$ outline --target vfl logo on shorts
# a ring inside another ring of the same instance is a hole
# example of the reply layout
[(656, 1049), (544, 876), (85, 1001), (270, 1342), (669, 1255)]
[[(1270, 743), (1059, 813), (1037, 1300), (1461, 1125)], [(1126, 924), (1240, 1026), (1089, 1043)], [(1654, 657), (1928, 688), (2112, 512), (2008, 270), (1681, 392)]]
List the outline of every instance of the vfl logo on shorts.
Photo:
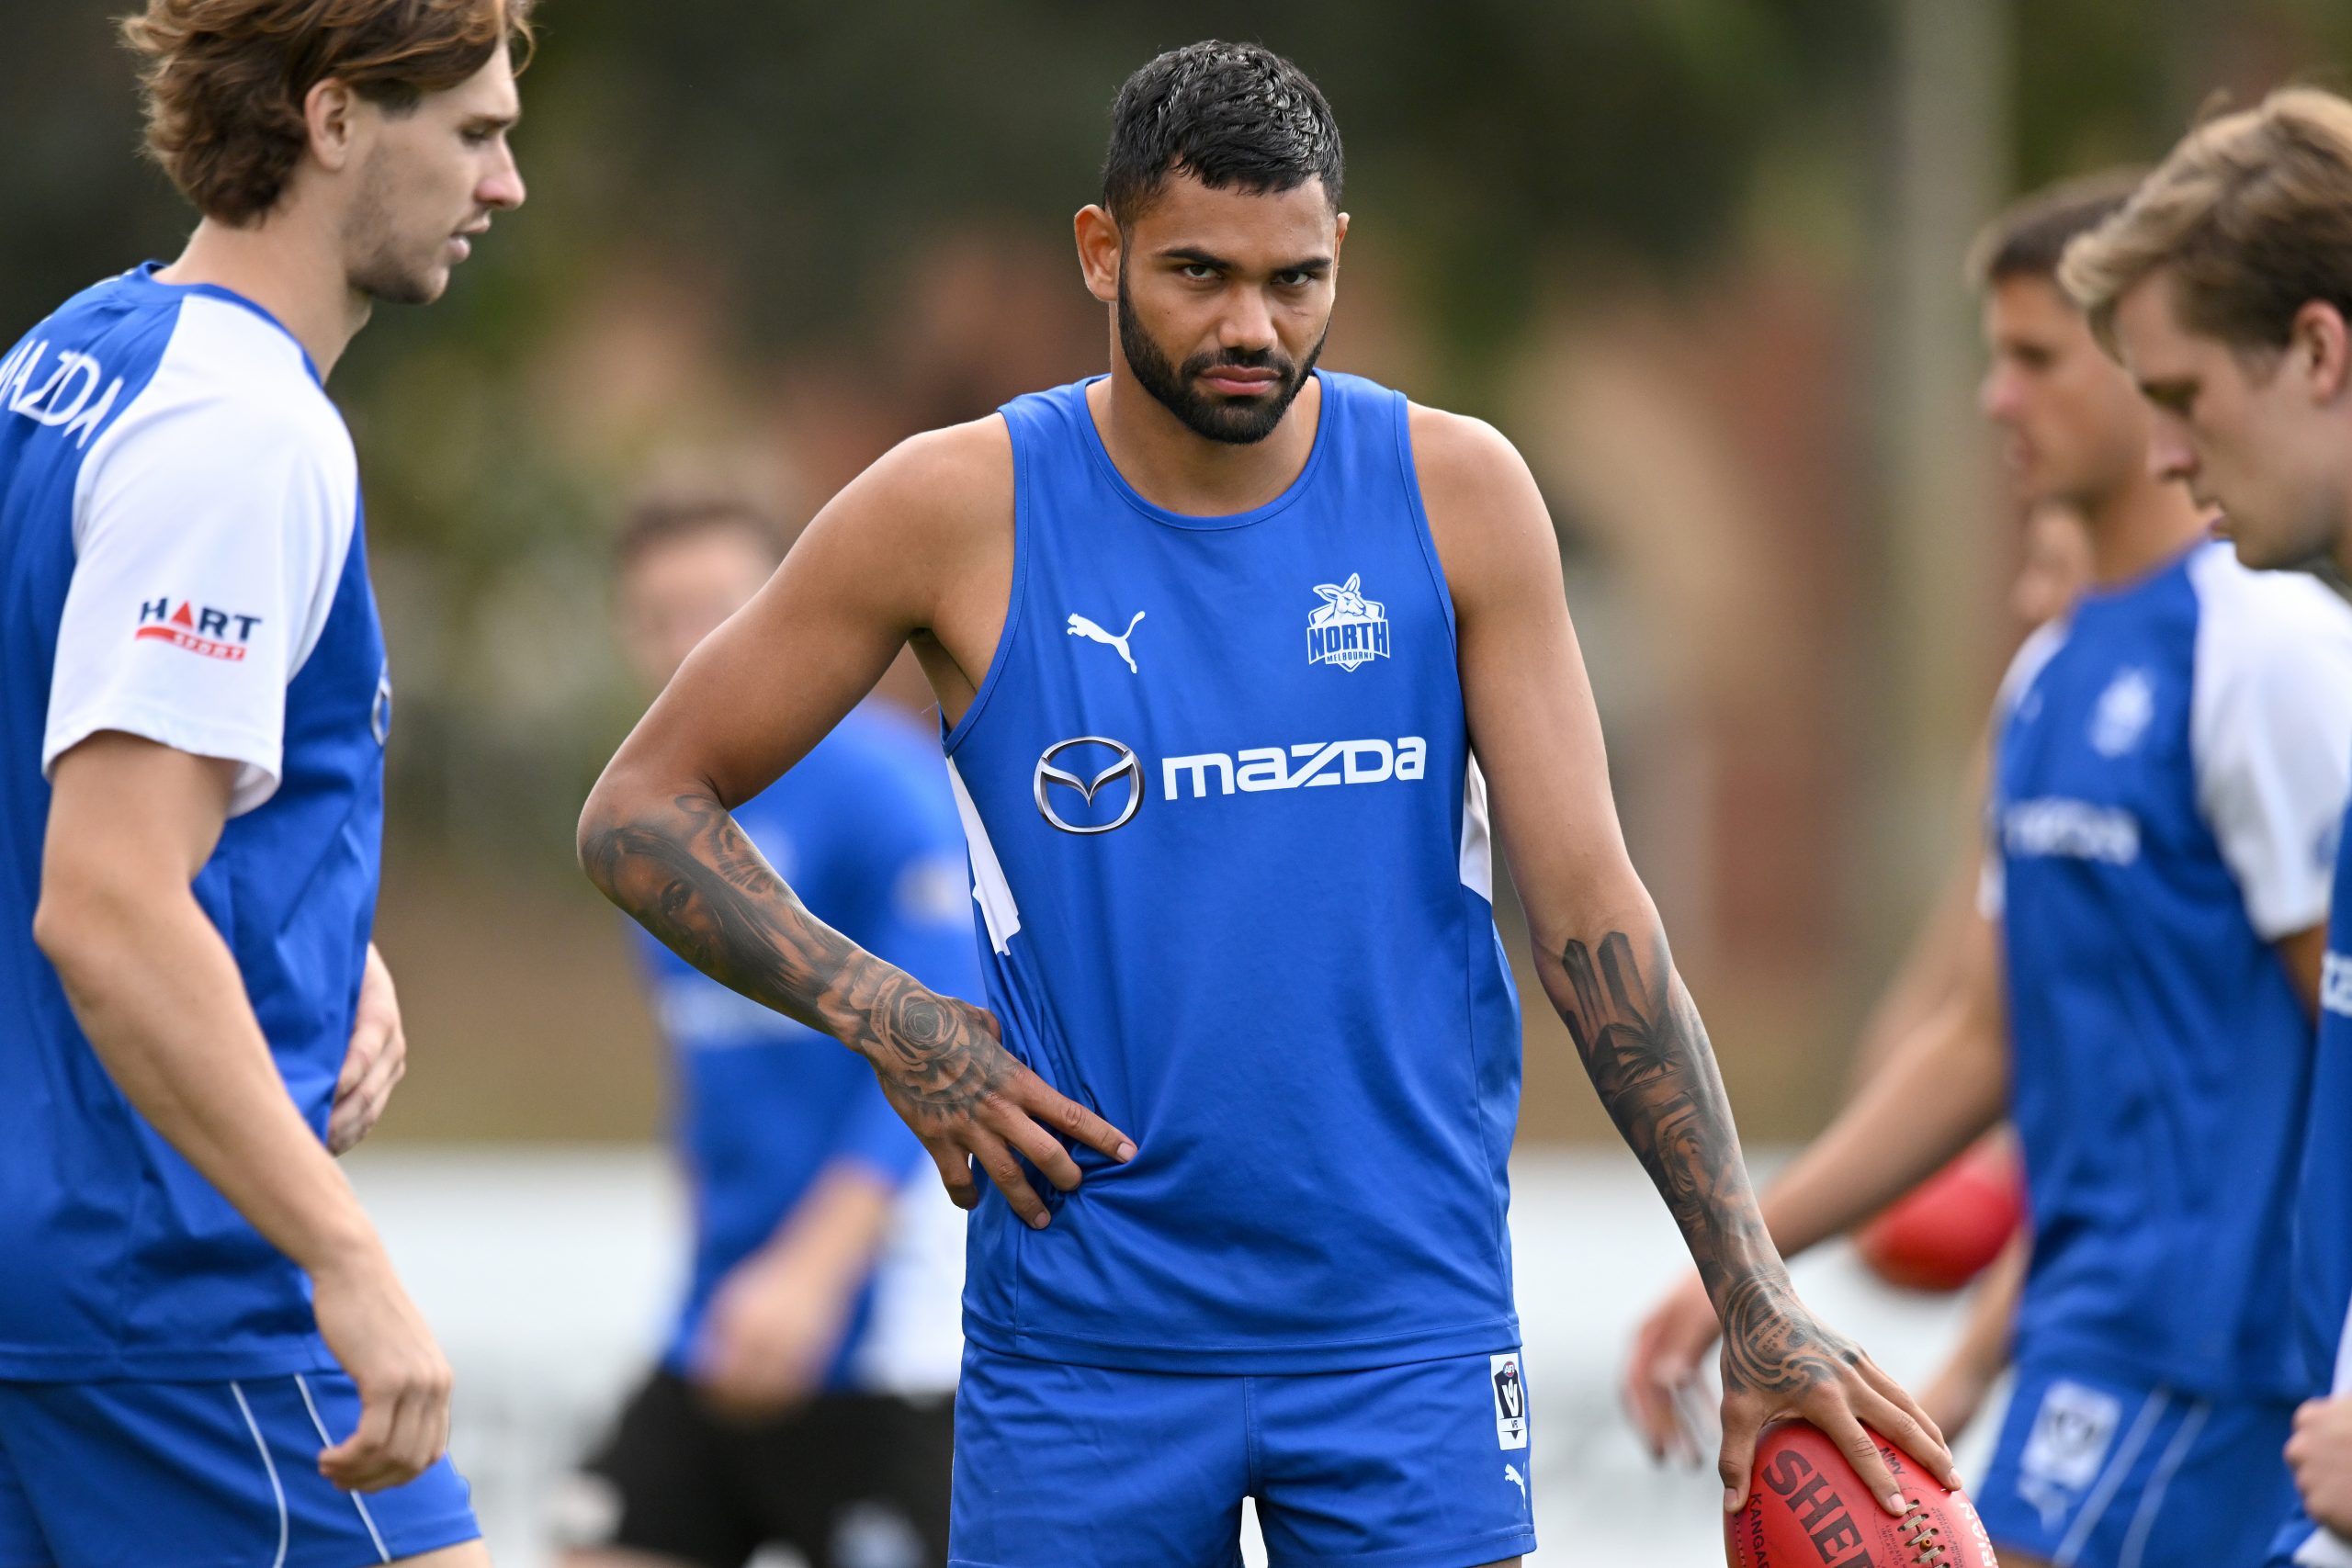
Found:
[(1309, 664), (1329, 663), (1351, 671), (1369, 660), (1390, 654), (1390, 629), (1383, 603), (1366, 599), (1361, 592), (1361, 574), (1351, 574), (1343, 584), (1317, 584), (1313, 591), (1326, 602), (1310, 613), (1308, 631)]
[(2047, 1389), (2019, 1461), (2018, 1495), (2041, 1513), (2046, 1529), (2056, 1529), (2096, 1481), (2120, 1422), (2121, 1402), (2107, 1393), (2067, 1380), (2058, 1380)]
[(1521, 1372), (1519, 1351), (1490, 1355), (1490, 1382), (1494, 1402), (1498, 1448), (1505, 1450), (1525, 1449), (1528, 1445), (1528, 1416), (1525, 1387)]

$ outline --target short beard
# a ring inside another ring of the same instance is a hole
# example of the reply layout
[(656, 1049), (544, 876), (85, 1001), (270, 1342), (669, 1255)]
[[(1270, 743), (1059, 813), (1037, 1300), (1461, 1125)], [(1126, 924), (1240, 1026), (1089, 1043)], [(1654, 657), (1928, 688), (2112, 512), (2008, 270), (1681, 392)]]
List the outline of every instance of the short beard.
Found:
[(343, 227), (345, 255), (354, 258), (348, 265), (347, 280), (351, 289), (371, 299), (387, 303), (419, 305), (433, 303), (441, 291), (441, 281), (435, 278), (431, 266), (417, 268), (403, 260), (391, 219), (392, 208), (390, 174), (379, 151), (362, 172), (359, 192)]
[[(1119, 277), (1116, 310), (1120, 344), (1128, 366), (1140, 385), (1197, 435), (1224, 444), (1249, 445), (1262, 441), (1274, 431), (1317, 364), (1328, 335), (1329, 325), (1301, 363), (1295, 364), (1276, 350), (1209, 352), (1196, 355), (1177, 367), (1150, 337), (1133, 307), (1123, 264)], [(1272, 368), (1279, 378), (1272, 396), (1241, 401), (1229, 400), (1196, 389), (1196, 378), (1215, 367)]]

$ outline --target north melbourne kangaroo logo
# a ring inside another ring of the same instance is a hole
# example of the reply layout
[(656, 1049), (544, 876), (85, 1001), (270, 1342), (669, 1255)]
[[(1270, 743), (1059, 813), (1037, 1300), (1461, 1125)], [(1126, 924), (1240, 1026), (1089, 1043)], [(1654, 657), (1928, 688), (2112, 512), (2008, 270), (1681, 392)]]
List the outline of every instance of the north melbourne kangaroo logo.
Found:
[(1073, 613), (1068, 615), (1067, 635), (1080, 636), (1113, 648), (1126, 664), (1132, 673), (1138, 673), (1136, 661), (1129, 649), (1128, 640), (1137, 624), (1146, 617), (1146, 612), (1138, 611), (1131, 619), (1125, 632), (1114, 636), (1085, 615)]
[(1317, 584), (1313, 591), (1326, 602), (1310, 613), (1308, 633), (1310, 663), (1330, 663), (1349, 671), (1390, 652), (1390, 633), (1384, 603), (1367, 599), (1361, 591), (1361, 574), (1351, 574), (1343, 584)]

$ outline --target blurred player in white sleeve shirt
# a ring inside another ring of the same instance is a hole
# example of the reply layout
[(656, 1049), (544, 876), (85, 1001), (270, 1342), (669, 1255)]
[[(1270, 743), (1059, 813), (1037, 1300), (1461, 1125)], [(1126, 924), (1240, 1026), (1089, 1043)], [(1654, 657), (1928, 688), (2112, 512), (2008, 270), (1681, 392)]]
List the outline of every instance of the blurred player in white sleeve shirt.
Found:
[(377, 300), (431, 301), (493, 214), (524, 198), (505, 134), (518, 114), (511, 51), (526, 41), (522, 0), (153, 0), (122, 29), (144, 65), (151, 150), (203, 215), (178, 261), (141, 266), (79, 293), (0, 355), (0, 1103), (10, 1109), (0, 1180), (0, 1565), (259, 1562), (324, 1568), (413, 1559), (455, 1566), (486, 1562), (464, 1483), (446, 1461), (449, 1368), (330, 1155), (365, 1134), (402, 1067), (397, 1006), (370, 938), (378, 880), (390, 680), (367, 569), (355, 451), (322, 381)]

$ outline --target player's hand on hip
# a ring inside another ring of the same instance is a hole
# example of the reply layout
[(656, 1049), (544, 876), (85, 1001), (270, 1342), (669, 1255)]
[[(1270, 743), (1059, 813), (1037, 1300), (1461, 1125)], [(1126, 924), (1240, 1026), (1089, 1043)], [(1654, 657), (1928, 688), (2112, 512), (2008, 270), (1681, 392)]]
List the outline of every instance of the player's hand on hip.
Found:
[(2310, 1518), (2339, 1536), (2352, 1536), (2352, 1395), (2306, 1401), (2295, 1413), (2293, 1432), (2283, 1451)]
[(447, 1449), (452, 1372), (435, 1338), (379, 1247), (370, 1247), (349, 1262), (312, 1271), (314, 1314), (326, 1345), (358, 1390), (363, 1411), (357, 1429), (320, 1455), (319, 1472), (345, 1491), (374, 1491), (410, 1482), (437, 1461)]
[(406, 1043), (397, 997), (388, 967), (372, 942), (368, 946), (351, 1037), (335, 1091), (326, 1138), (330, 1151), (338, 1156), (356, 1146), (372, 1130), (387, 1106), (392, 1089), (405, 1074)]
[(885, 1094), (931, 1153), (952, 1201), (968, 1211), (980, 1198), (972, 1166), (977, 1163), (1027, 1224), (1042, 1228), (1049, 1221), (1046, 1205), (1025, 1179), (1019, 1162), (1023, 1156), (1062, 1192), (1080, 1185), (1080, 1174), (1063, 1141), (1084, 1145), (1123, 1164), (1136, 1154), (1133, 1141), (1090, 1110), (1060, 1094), (1003, 1048), (994, 1015), (956, 998), (939, 996), (894, 969), (895, 979), (865, 1013), (865, 1027), (851, 1042), (873, 1065)]
[(1949, 1487), (1959, 1489), (1961, 1480), (1940, 1434), (1912, 1397), (1855, 1345), (1815, 1319), (1781, 1273), (1747, 1275), (1727, 1286), (1723, 1311), (1723, 1441), (1719, 1464), (1728, 1512), (1746, 1505), (1757, 1439), (1765, 1424), (1783, 1416), (1802, 1417), (1827, 1435), (1889, 1513), (1899, 1516), (1906, 1507), (1892, 1470), (1866, 1426), (1887, 1438)]
[(1714, 1309), (1695, 1269), (1690, 1269), (1638, 1326), (1623, 1374), (1620, 1397), (1653, 1459), (1697, 1464), (1704, 1437), (1691, 1419), (1704, 1360), (1720, 1334)]

